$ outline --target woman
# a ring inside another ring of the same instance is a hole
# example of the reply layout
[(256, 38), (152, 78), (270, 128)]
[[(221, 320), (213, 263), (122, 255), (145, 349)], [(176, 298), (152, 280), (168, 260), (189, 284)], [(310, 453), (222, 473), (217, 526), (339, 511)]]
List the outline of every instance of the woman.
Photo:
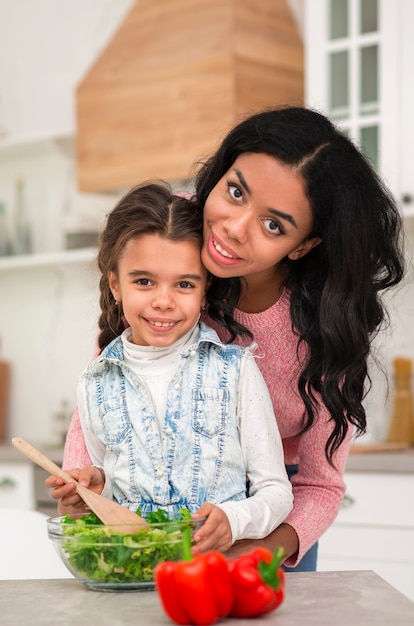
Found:
[[(352, 435), (366, 431), (366, 417), (362, 402), (368, 387), (367, 362), (372, 338), (386, 318), (380, 292), (398, 284), (403, 277), (402, 224), (395, 201), (360, 151), (325, 116), (303, 107), (290, 107), (255, 113), (232, 129), (212, 157), (201, 166), (196, 178), (196, 196), (204, 211), (204, 243), (201, 257), (208, 270), (215, 276), (208, 291), (208, 319), (222, 338), (248, 344), (253, 337), (258, 345), (258, 363), (270, 392), (284, 447), (285, 461), (293, 485), (294, 507), (284, 522), (260, 543), (271, 549), (282, 544), (287, 556), (285, 566), (300, 571), (316, 570), (317, 540), (333, 522), (341, 504), (345, 488), (343, 476)], [(65, 453), (65, 467), (74, 469), (84, 465), (82, 433), (75, 417), (68, 434)], [(76, 507), (79, 499), (70, 488), (59, 485), (53, 495)], [(245, 540), (234, 546), (228, 554), (233, 556), (251, 548), (257, 541)]]

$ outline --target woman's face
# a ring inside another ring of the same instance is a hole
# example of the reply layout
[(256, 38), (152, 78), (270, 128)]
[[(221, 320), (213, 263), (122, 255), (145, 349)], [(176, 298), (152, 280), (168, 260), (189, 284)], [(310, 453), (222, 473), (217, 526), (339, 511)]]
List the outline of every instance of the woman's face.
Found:
[(283, 164), (274, 157), (261, 153), (246, 153), (238, 157), (230, 169), (215, 186), (207, 198), (204, 209), (204, 243), (202, 251), (202, 261), (209, 271), (216, 276), (224, 278), (259, 275), (266, 276), (274, 276), (276, 265), (287, 256), (292, 259), (298, 259), (321, 241), (317, 238), (307, 239), (312, 227), (312, 214), (309, 202), (305, 192), (305, 183), (295, 170)]

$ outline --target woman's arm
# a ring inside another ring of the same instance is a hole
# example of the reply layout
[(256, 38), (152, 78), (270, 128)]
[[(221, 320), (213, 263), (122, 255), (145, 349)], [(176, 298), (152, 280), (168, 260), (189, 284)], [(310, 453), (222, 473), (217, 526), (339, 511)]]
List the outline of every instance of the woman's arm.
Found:
[[(82, 426), (80, 412), (85, 413), (85, 408), (82, 394), (78, 393), (78, 404), (72, 417), (65, 443), (64, 451), (63, 468), (73, 475), (74, 479), (81, 481), (83, 485), (108, 498), (113, 497), (110, 483), (106, 478), (102, 467), (104, 450), (99, 442), (88, 432), (87, 433), (91, 442), (92, 454), (89, 453), (86, 443), (84, 430)], [(61, 480), (54, 477), (48, 477), (45, 482), (46, 487), (53, 489), (51, 496), (58, 501), (58, 510), (59, 514), (85, 513), (89, 511), (83, 501), (76, 492), (74, 484), (64, 484)], [(94, 460), (95, 466), (91, 465)]]
[(92, 462), (85, 443), (85, 439), (80, 420), (78, 406), (76, 406), (68, 431), (65, 441), (63, 463), (63, 469), (67, 470), (74, 469), (92, 464)]
[(277, 547), (282, 547), (287, 559), (297, 554), (299, 547), (299, 542), (298, 537), (294, 529), (288, 523), (283, 523), (266, 537), (262, 539), (257, 539), (253, 540), (249, 539), (245, 539), (237, 542), (225, 553), (227, 558), (234, 558), (246, 553), (258, 546), (264, 546), (272, 552), (274, 552)]

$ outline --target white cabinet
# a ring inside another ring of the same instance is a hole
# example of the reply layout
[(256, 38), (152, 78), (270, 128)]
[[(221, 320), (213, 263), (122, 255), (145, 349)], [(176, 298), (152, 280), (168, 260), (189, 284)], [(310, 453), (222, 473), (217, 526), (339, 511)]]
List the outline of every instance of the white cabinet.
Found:
[(305, 0), (306, 49), (306, 104), (325, 112), (350, 135), (377, 166), (401, 205), (406, 216), (414, 216), (414, 167), (411, 154), (414, 137), (414, 84), (412, 66), (414, 55), (414, 38), (411, 33), (414, 20), (414, 2), (408, 0)]
[(320, 571), (337, 570), (373, 570), (404, 594), (414, 601), (414, 474), (384, 473), (346, 472), (345, 477), (347, 488), (342, 507), (335, 522), (320, 540), (318, 566)]
[(0, 507), (26, 509), (35, 509), (34, 481), (34, 469), (32, 464), (27, 462), (0, 462)]

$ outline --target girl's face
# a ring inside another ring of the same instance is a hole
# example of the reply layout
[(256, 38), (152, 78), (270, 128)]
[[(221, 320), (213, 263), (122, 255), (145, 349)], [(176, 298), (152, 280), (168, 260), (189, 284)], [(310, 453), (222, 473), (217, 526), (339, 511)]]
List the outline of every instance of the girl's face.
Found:
[(163, 238), (155, 234), (149, 234), (128, 241), (120, 257), (118, 264), (118, 272), (109, 272), (109, 284), (115, 299), (122, 304), (124, 315), (132, 331), (132, 342), (138, 345), (164, 347), (171, 345), (185, 334), (197, 323), (200, 313), (200, 308), (204, 304), (207, 273), (202, 264), (198, 245), (190, 240), (174, 241)]
[(286, 256), (292, 259), (298, 259), (321, 241), (317, 238), (307, 239), (312, 227), (312, 212), (306, 195), (304, 182), (294, 169), (283, 164), (275, 158), (263, 153), (245, 153), (237, 158), (233, 165), (212, 190), (206, 201), (204, 209), (204, 243), (202, 251), (202, 261), (210, 272), (216, 276), (225, 278), (246, 276), (249, 283), (249, 277), (274, 279), (276, 271), (275, 266)]

